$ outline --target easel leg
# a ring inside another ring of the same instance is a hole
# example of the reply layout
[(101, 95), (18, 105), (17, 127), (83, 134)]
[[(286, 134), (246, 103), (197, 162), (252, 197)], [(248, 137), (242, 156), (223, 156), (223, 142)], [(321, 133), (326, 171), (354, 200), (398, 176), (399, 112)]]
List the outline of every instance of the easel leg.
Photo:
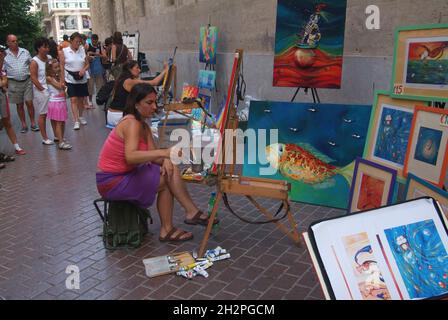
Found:
[(213, 223), (215, 220), (219, 206), (220, 202), (222, 199), (222, 193), (218, 192), (214, 206), (211, 214), (209, 218), (209, 222), (206, 229), (204, 236), (202, 240), (198, 254), (198, 257), (202, 258), (205, 254), (206, 248), (211, 231), (213, 227)]
[(290, 208), (288, 205), (288, 212), (287, 214), (289, 222), (291, 226), (292, 232), (291, 239), (298, 245), (300, 242), (300, 236), (298, 231), (297, 228), (298, 225), (293, 216), (290, 210)]
[(294, 102), (301, 88), (302, 87), (298, 87), (292, 99), (291, 98), (291, 102)]

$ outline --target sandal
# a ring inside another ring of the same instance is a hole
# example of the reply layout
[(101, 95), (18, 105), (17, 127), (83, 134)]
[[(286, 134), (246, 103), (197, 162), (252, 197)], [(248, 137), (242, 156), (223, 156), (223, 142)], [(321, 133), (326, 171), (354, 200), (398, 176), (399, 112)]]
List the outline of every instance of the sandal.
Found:
[(3, 154), (0, 154), (0, 162), (11, 162), (15, 161), (15, 158), (14, 157)]
[[(202, 214), (203, 215), (205, 214), (201, 211), (198, 211), (194, 217), (190, 219), (185, 219), (184, 222), (185, 224), (192, 225), (198, 225), (207, 226), (209, 222), (209, 218), (201, 218)], [(219, 219), (215, 219), (213, 225), (215, 225), (219, 223)]]
[(192, 233), (189, 237), (183, 238), (181, 237), (189, 233), (189, 232), (182, 230), (181, 231), (181, 232), (174, 237), (172, 236), (180, 229), (173, 227), (167, 234), (165, 237), (159, 237), (159, 241), (162, 242), (184, 242), (193, 239), (193, 235)]

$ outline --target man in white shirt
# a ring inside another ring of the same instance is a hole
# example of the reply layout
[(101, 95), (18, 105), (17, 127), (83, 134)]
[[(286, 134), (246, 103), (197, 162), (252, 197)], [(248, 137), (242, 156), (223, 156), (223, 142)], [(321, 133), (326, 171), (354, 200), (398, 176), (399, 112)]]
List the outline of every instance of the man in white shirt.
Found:
[(7, 36), (7, 45), (9, 49), (5, 50), (6, 55), (3, 67), (7, 75), (9, 87), (8, 93), (10, 104), (17, 104), (17, 110), (22, 126), (21, 133), (26, 133), (28, 129), (25, 116), (24, 103), (26, 103), (28, 112), (30, 119), (32, 131), (40, 131), (35, 121), (35, 113), (33, 103), (33, 89), (30, 77), (30, 72), (29, 68), (31, 60), (31, 56), (28, 50), (19, 47), (17, 37), (11, 34)]

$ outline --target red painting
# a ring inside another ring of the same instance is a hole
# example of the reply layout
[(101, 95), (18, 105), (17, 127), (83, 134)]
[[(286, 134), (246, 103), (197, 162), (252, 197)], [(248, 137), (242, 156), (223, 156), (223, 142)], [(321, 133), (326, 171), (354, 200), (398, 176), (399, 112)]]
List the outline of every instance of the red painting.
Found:
[(367, 210), (378, 208), (382, 206), (382, 200), (385, 186), (385, 182), (381, 180), (371, 177), (367, 175), (363, 174), (359, 195), (358, 203), (356, 208), (362, 211)]

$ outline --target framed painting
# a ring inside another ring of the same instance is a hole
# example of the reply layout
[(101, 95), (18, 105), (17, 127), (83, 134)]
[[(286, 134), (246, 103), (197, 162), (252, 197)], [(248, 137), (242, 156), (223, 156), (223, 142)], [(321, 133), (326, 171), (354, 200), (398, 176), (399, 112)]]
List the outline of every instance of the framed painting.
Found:
[(351, 186), (349, 208), (348, 212), (351, 213), (378, 208), (391, 204), (393, 200), (397, 175), (397, 171), (370, 161), (359, 158), (356, 161), (352, 185)]
[(405, 192), (406, 200), (410, 200), (428, 196), (433, 198), (439, 202), (446, 217), (448, 218), (448, 192), (441, 189), (412, 174), (409, 174), (408, 177)]
[(208, 64), (215, 65), (216, 63), (216, 53), (218, 37), (218, 28), (213, 26), (204, 26), (200, 28), (199, 54), (199, 58), (200, 62)]
[(396, 31), (395, 40), (395, 48), (393, 73), (391, 85), (392, 96), (403, 98), (412, 98), (428, 101), (448, 101), (448, 24), (436, 24), (432, 25), (414, 26), (400, 28)]
[(402, 99), (395, 99), (390, 96), (388, 91), (376, 91), (375, 97), (366, 145), (364, 152), (363, 158), (375, 162), (392, 169), (397, 170), (397, 177), (400, 182), (405, 183), (403, 172), (404, 165), (415, 106), (420, 102), (416, 100)]
[[(371, 106), (366, 105), (322, 104), (296, 103), (252, 101), (250, 107), (248, 128), (255, 130), (267, 130), (266, 143), (258, 147), (255, 155), (246, 150), (243, 168), (243, 175), (250, 177), (281, 180), (285, 180), (291, 183), (290, 200), (348, 210), (349, 196), (354, 170), (356, 158), (361, 157), (365, 146), (368, 124), (370, 120)], [(278, 129), (278, 141), (271, 141), (270, 129)], [(256, 158), (256, 163), (250, 163), (249, 160)], [(266, 169), (270, 174), (265, 173)]]
[(215, 90), (216, 75), (216, 71), (200, 70), (199, 72), (198, 83), (198, 87), (201, 89)]
[(408, 173), (412, 173), (442, 188), (444, 184), (445, 177), (448, 165), (448, 154), (447, 150), (448, 140), (448, 110), (417, 106), (415, 112), (413, 119), (404, 168), (404, 175), (406, 178)]
[(346, 15), (347, 0), (324, 0), (320, 1), (308, 0), (278, 0), (276, 29), (273, 86), (280, 87), (325, 88), (339, 89), (341, 85), (343, 61), (344, 38)]

